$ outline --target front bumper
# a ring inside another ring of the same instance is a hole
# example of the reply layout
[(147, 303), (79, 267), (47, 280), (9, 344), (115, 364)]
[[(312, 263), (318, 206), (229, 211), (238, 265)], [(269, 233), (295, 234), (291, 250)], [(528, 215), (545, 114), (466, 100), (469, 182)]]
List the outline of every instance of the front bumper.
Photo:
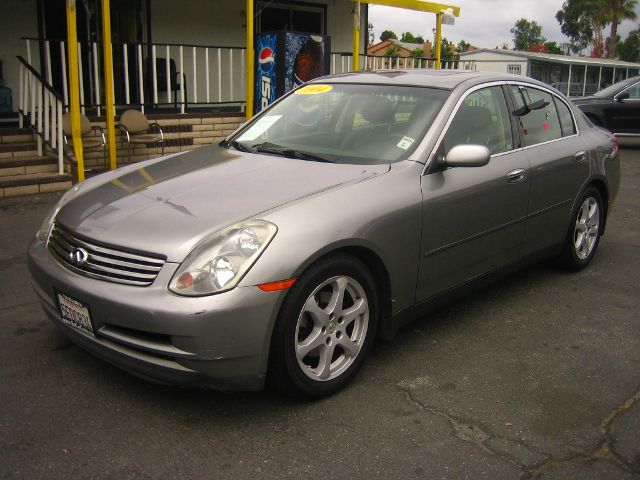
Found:
[[(206, 386), (223, 390), (259, 390), (264, 386), (271, 333), (280, 304), (284, 296), (283, 292), (264, 292), (256, 287), (239, 287), (224, 293), (203, 297), (181, 297), (168, 292), (167, 285), (179, 264), (166, 263), (152, 285), (148, 287), (127, 286), (90, 278), (71, 272), (52, 258), (44, 242), (36, 240), (29, 247), (28, 263), (33, 286), (48, 317), (77, 344), (109, 362), (134, 374), (153, 381), (170, 384)], [(62, 323), (57, 302), (57, 292), (71, 296), (88, 305), (95, 333), (94, 338)]]

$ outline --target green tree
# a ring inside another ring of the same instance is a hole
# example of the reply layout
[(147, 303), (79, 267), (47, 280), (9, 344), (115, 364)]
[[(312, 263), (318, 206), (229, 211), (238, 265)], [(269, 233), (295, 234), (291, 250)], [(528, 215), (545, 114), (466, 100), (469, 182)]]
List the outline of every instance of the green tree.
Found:
[(447, 39), (443, 37), (441, 43), (441, 61), (443, 62), (457, 60), (457, 55), (454, 43), (448, 41)]
[(458, 45), (456, 49), (458, 53), (466, 52), (467, 51), (471, 48), (471, 44), (465, 41), (466, 40), (461, 40)]
[(413, 34), (410, 32), (403, 32), (400, 39), (401, 42), (409, 43), (422, 44), (424, 43), (424, 38), (421, 36), (417, 36)]
[(388, 30), (384, 30), (380, 36), (380, 40), (383, 41), (387, 40), (388, 39), (396, 39), (398, 38), (396, 34), (392, 31)]
[(573, 53), (579, 53), (589, 45), (593, 40), (594, 33), (593, 28), (593, 15), (592, 11), (593, 5), (593, 0), (568, 0), (563, 3), (561, 10), (557, 11), (556, 18), (560, 25), (562, 33), (570, 38), (570, 48)]
[(394, 44), (386, 50), (384, 55), (387, 56), (397, 56), (397, 53), (398, 55), (400, 49), (398, 45)]
[(424, 57), (424, 52), (423, 48), (417, 48), (412, 52), (411, 56), (417, 58)]
[(546, 40), (542, 33), (542, 26), (534, 21), (530, 21), (524, 18), (521, 18), (516, 22), (514, 26), (510, 31), (513, 35), (513, 39), (515, 50), (528, 51), (534, 44), (543, 44)]
[[(618, 25), (625, 19), (635, 20), (637, 16), (634, 10), (638, 4), (638, 0), (566, 0), (563, 4), (562, 9), (557, 12), (556, 17), (561, 27), (561, 32), (571, 39), (571, 50), (575, 53), (579, 53), (588, 46), (591, 46), (591, 56), (599, 57), (605, 54), (609, 58), (616, 58), (617, 33)], [(603, 31), (607, 25), (611, 26), (608, 39), (604, 39)]]
[(415, 38), (415, 36), (410, 32), (403, 32), (400, 38), (401, 43), (402, 42), (411, 43), (416, 43)]
[(564, 53), (561, 47), (554, 41), (549, 41), (544, 44), (547, 48), (549, 53), (563, 55)]
[(640, 62), (640, 29), (637, 29), (630, 32), (628, 36), (623, 42), (619, 42), (618, 45), (617, 51), (621, 60), (632, 62)]
[(610, 32), (607, 53), (607, 58), (616, 58), (617, 29), (619, 24), (624, 20), (635, 20), (637, 16), (634, 10), (638, 3), (637, 0), (600, 0), (602, 5), (601, 9), (607, 21), (610, 22)]

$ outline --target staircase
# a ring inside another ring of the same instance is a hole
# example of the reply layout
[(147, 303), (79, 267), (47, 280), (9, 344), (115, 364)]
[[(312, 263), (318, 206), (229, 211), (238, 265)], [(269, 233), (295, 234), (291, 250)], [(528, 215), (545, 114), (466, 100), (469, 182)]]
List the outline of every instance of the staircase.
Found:
[(61, 191), (70, 188), (72, 184), (72, 177), (67, 174), (58, 175), (57, 157), (45, 150), (42, 157), (37, 155), (37, 147), (32, 130), (27, 128), (0, 128), (0, 198), (24, 195)]

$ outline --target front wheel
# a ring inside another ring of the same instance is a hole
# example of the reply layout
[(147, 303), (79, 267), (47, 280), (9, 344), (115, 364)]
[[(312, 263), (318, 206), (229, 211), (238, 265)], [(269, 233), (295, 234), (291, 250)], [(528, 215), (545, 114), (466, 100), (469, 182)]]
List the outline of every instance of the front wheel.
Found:
[(373, 342), (378, 322), (378, 303), (375, 282), (365, 265), (355, 258), (345, 255), (336, 255), (313, 264), (299, 279), (289, 292), (283, 304), (274, 329), (270, 353), (269, 382), (284, 393), (295, 397), (318, 398), (332, 393), (343, 387), (355, 374), (360, 367)]
[(603, 225), (603, 221), (604, 217), (603, 213), (602, 200), (598, 190), (593, 187), (589, 187), (583, 194), (580, 201), (572, 213), (569, 231), (565, 242), (565, 246), (560, 258), (562, 265), (570, 270), (578, 270), (585, 267), (592, 259), (595, 255), (599, 242)]

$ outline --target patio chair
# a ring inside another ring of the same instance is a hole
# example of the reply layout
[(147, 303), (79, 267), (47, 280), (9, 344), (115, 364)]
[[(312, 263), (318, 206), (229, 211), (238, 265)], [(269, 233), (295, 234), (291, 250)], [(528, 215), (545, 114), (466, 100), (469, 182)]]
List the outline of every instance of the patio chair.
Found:
[[(80, 114), (80, 126), (83, 151), (97, 151), (102, 150), (103, 154), (103, 167), (107, 170), (106, 143), (106, 139), (104, 131), (102, 127), (96, 125), (92, 125), (85, 115)], [(63, 138), (64, 144), (69, 146), (72, 142), (71, 115), (69, 111), (62, 116)]]
[(139, 145), (160, 144), (164, 155), (164, 134), (160, 125), (154, 122), (150, 123), (146, 116), (138, 110), (131, 109), (121, 113), (120, 120), (118, 127), (123, 131), (123, 140), (127, 145), (127, 154), (129, 160), (133, 149)]

